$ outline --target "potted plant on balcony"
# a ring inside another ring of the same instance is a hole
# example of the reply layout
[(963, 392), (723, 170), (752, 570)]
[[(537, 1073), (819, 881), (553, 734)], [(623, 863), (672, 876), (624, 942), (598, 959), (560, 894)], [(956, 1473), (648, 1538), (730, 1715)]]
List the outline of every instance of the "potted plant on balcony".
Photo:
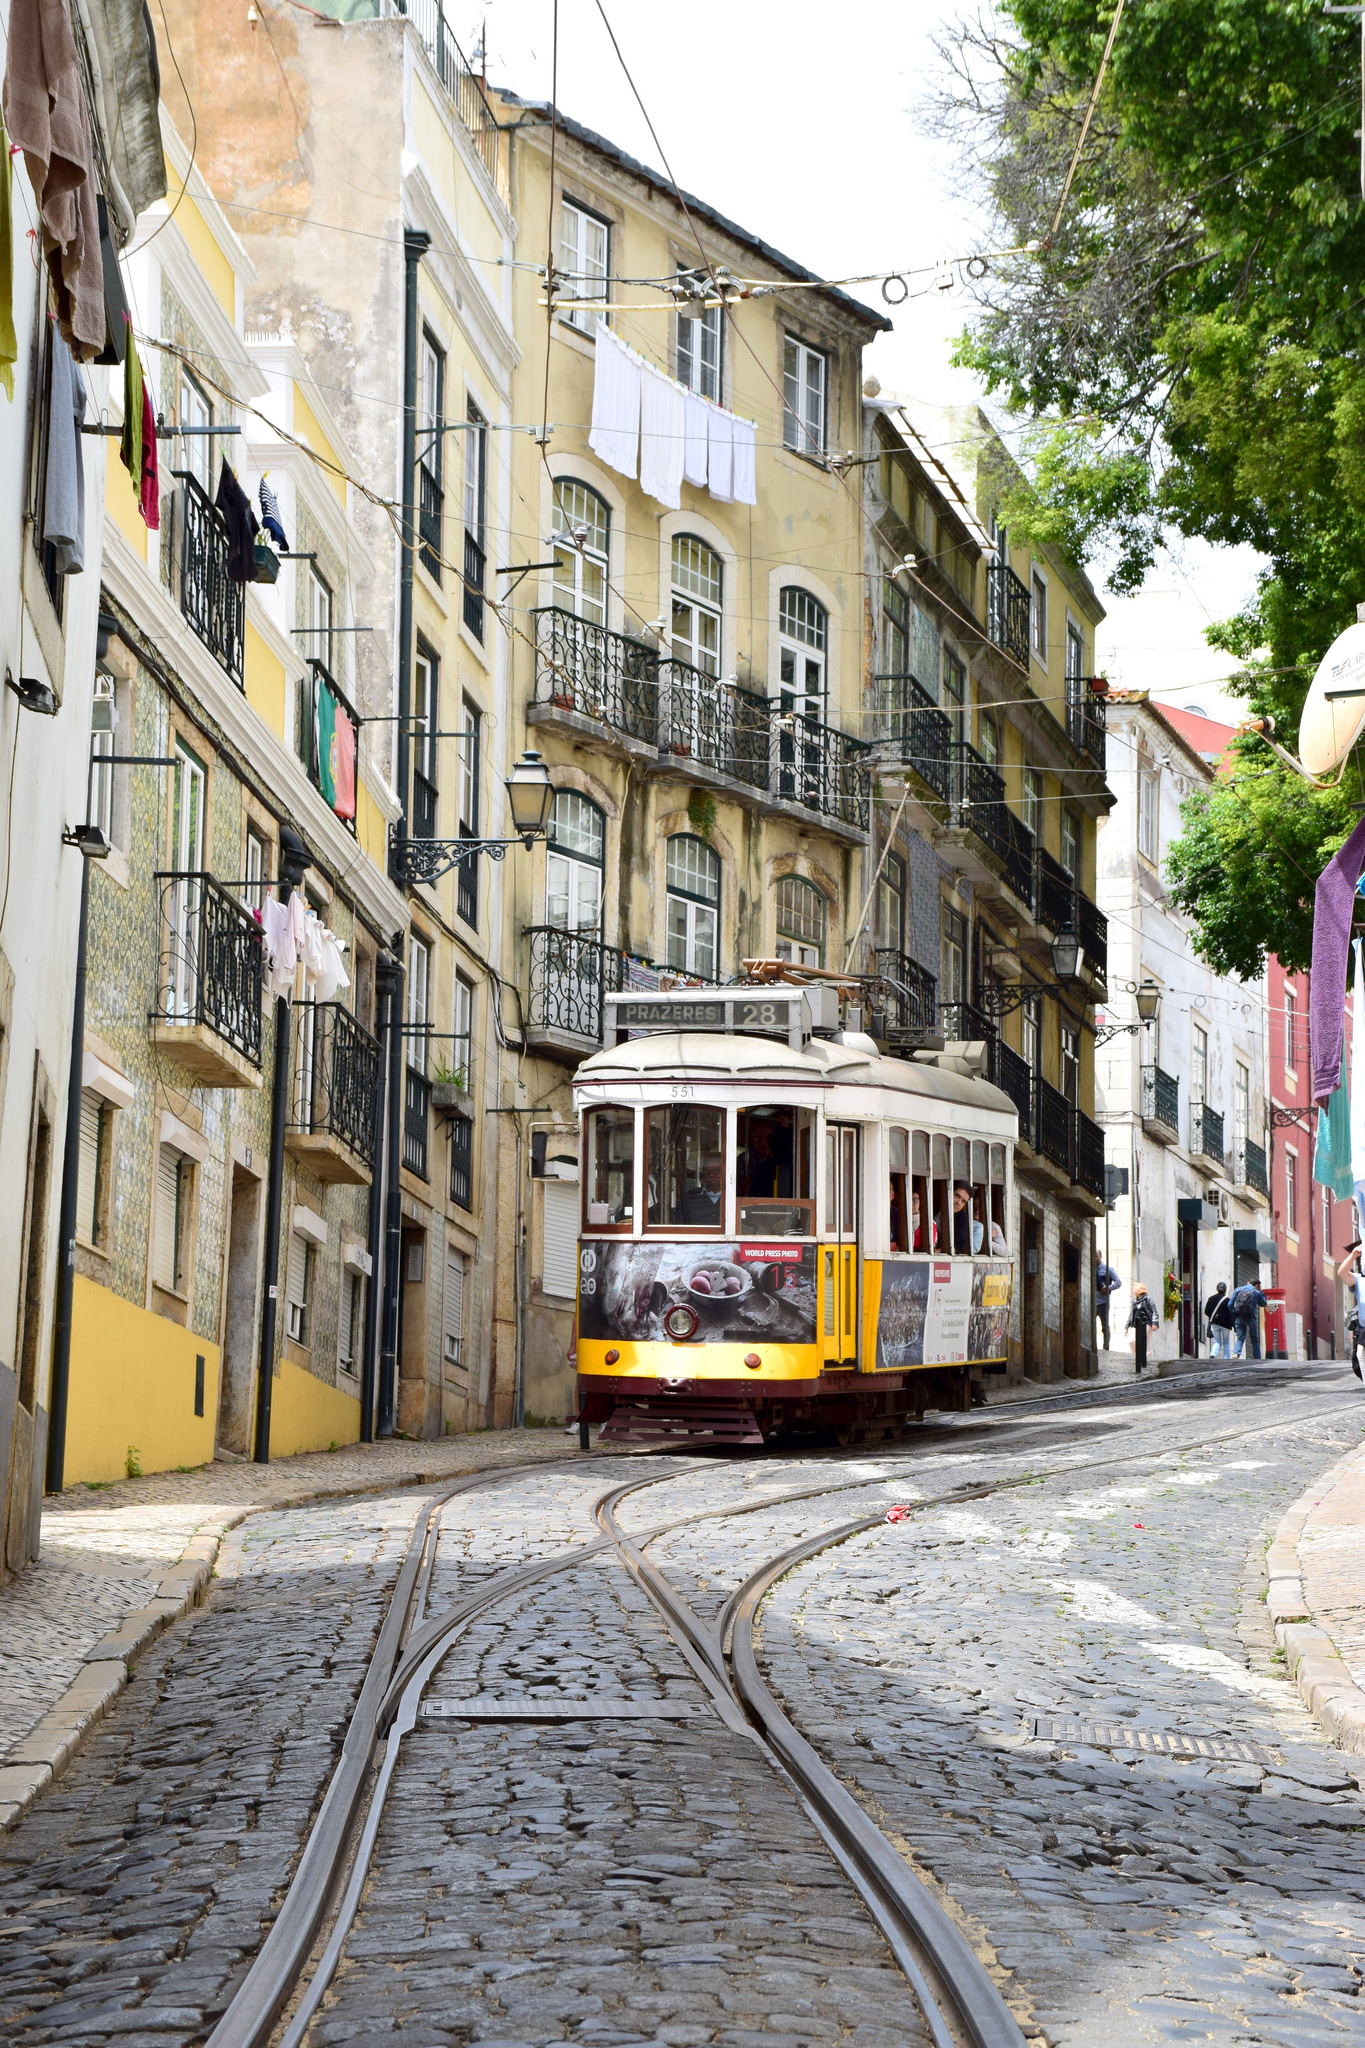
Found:
[(431, 1104), (434, 1110), (472, 1115), (474, 1105), (468, 1090), (469, 1075), (465, 1063), (453, 1066), (439, 1057), (431, 1076)]

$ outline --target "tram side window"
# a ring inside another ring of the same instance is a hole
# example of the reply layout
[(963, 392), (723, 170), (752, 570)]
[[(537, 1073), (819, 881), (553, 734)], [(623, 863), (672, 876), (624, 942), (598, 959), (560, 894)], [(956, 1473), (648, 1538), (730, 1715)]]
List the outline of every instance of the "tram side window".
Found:
[(1009, 1257), (1006, 1203), (1006, 1147), (1001, 1144), (991, 1144), (990, 1149), (990, 1180), (991, 1256), (996, 1257)]
[(934, 1238), (934, 1248), (946, 1251), (952, 1247), (952, 1213), (949, 1140), (944, 1136), (932, 1135), (930, 1140), (932, 1176), (931, 1183), (931, 1216)]
[(718, 1108), (691, 1105), (648, 1110), (646, 1167), (648, 1179), (646, 1218), (649, 1228), (723, 1229), (725, 1222), (724, 1171), (724, 1111)]
[(963, 1139), (953, 1139), (952, 1144), (952, 1228), (949, 1246), (954, 1255), (971, 1256), (973, 1249), (972, 1187), (970, 1176), (970, 1143)]
[(990, 1211), (989, 1200), (989, 1146), (985, 1141), (975, 1140), (971, 1142), (972, 1220), (973, 1251), (979, 1255), (986, 1255), (988, 1248)]
[(904, 1129), (891, 1128), (888, 1133), (889, 1205), (888, 1243), (891, 1251), (904, 1253), (910, 1250), (909, 1203), (907, 1191), (909, 1135)]
[(930, 1178), (930, 1141), (927, 1133), (916, 1131), (911, 1134), (911, 1249), (917, 1252), (930, 1252), (938, 1242), (938, 1231), (931, 1215)]
[(737, 1116), (736, 1182), (739, 1199), (739, 1233), (766, 1236), (808, 1236), (814, 1234), (813, 1176), (814, 1112), (783, 1103), (740, 1111)]
[(585, 1178), (586, 1223), (589, 1228), (629, 1228), (633, 1219), (634, 1181), (634, 1111), (625, 1107), (605, 1107), (592, 1111), (587, 1120), (587, 1168)]

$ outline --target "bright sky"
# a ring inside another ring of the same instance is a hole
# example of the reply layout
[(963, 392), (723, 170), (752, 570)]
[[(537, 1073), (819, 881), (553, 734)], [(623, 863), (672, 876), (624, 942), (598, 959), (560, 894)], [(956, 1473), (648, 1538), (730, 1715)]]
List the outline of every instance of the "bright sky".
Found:
[[(685, 14), (641, 0), (602, 0), (676, 180), (808, 268), (831, 278), (900, 266), (923, 266), (989, 246), (984, 223), (956, 178), (953, 154), (920, 133), (914, 109), (937, 65), (932, 38), (957, 9), (936, 0), (844, 0), (834, 13), (810, 0), (789, 0), (781, 9), (755, 0), (692, 0)], [(1255, 555), (1188, 544), (1158, 565), (1143, 593), (1123, 602), (1103, 592), (1101, 569), (1091, 569), (1110, 613), (1097, 642), (1098, 663), (1117, 685), (1152, 690), (1217, 715), (1227, 707), (1211, 684), (1229, 665), (1202, 641), (1205, 624), (1238, 608), (1254, 585)], [(891, 311), (896, 331), (873, 344), (864, 361), (886, 390), (928, 404), (967, 403), (980, 395), (974, 379), (951, 365), (952, 343), (971, 310), (965, 291), (940, 291), (930, 276), (910, 280), (911, 298)], [(593, 0), (558, 0), (558, 102), (563, 110), (647, 163), (664, 168)], [(463, 48), (473, 51), (485, 21), (489, 78), (533, 99), (550, 97), (554, 0), (493, 0), (463, 23)], [(851, 288), (880, 307), (878, 285)]]

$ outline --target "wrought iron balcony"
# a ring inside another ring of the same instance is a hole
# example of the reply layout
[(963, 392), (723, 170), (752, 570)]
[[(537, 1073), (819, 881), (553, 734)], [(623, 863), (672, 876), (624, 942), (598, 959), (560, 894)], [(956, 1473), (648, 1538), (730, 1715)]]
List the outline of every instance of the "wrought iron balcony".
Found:
[(1267, 1196), (1269, 1191), (1266, 1149), (1250, 1140), (1242, 1140), (1236, 1145), (1237, 1163), (1236, 1182)]
[(208, 873), (196, 871), (158, 872), (160, 919), (157, 991), (151, 1019), (153, 1041), (171, 1053), (179, 1065), (213, 1086), (259, 1087), (262, 1058), (262, 1007), (263, 963), (261, 929), (255, 918)]
[(969, 828), (998, 860), (1008, 862), (1014, 849), (1011, 815), (1005, 801), (1004, 779), (968, 742), (955, 740), (951, 744), (953, 776), (952, 801), (960, 822)]
[(362, 1185), (371, 1178), (375, 1153), (375, 1112), (380, 1060), (380, 1044), (341, 1003), (301, 1001), (294, 1004), (294, 1069), (287, 1143), (293, 1153), (306, 1158), (321, 1180)]
[(485, 551), (475, 535), (466, 528), (464, 538), (464, 562), (463, 617), (465, 625), (476, 638), (482, 641), (484, 632), (486, 559)]
[(196, 634), (239, 687), (244, 687), (243, 653), (244, 643), (245, 586), (232, 580), (228, 572), (229, 541), (223, 521), (194, 473), (178, 469), (173, 473), (180, 486), (180, 600), (182, 612)]
[[(458, 916), (470, 926), (477, 927), (478, 917), (478, 894), (479, 854), (474, 852), (461, 859), (455, 870), (456, 882), (456, 907)], [(472, 838), (477, 836), (462, 823), (459, 836)]]
[(468, 1116), (457, 1115), (450, 1122), (450, 1199), (467, 1210), (472, 1209), (472, 1162), (473, 1122)]
[(1154, 1064), (1142, 1067), (1142, 1116), (1145, 1124), (1160, 1127), (1153, 1135), (1169, 1135), (1170, 1141), (1178, 1141), (1179, 1129), (1179, 1078), (1171, 1076)]
[(1031, 606), (1028, 588), (1006, 564), (991, 561), (987, 566), (987, 628), (990, 639), (1025, 669), (1029, 667)]
[(395, 12), (412, 18), (439, 77), (504, 206), (510, 207), (509, 148), (501, 143), (501, 129), (488, 102), (479, 76), (471, 69), (452, 33), (444, 0), (395, 0)]
[(552, 927), (527, 927), (530, 950), (527, 1032), (534, 1040), (573, 1047), (573, 1042), (601, 1044), (603, 1035), (605, 994), (619, 991), (624, 982), (624, 955), (595, 937)]
[(1191, 1153), (1214, 1161), (1221, 1171), (1225, 1162), (1224, 1119), (1222, 1115), (1211, 1110), (1206, 1104), (1194, 1103), (1191, 1107)]
[(1036, 1118), (1036, 1148), (1041, 1156), (1070, 1175), (1072, 1171), (1074, 1118), (1076, 1114), (1066, 1096), (1040, 1076), (1035, 1078)]
[[(330, 692), (338, 725), (344, 720), (350, 729), (350, 755), (358, 777), (361, 721), (322, 659), (312, 658), (308, 662), (308, 676), (301, 679), (296, 689), (296, 752), (312, 785), (331, 804), (325, 788), (318, 713), (318, 693), (324, 689)], [(357, 832), (354, 803), (349, 816), (337, 811), (352, 834)], [(335, 765), (329, 760), (326, 765), (328, 778), (335, 784)]]
[(1104, 698), (1091, 692), (1085, 685), (1084, 679), (1067, 678), (1067, 732), (1074, 745), (1101, 769), (1106, 765), (1106, 704)]
[(1039, 921), (1055, 934), (1074, 924), (1076, 912), (1076, 891), (1072, 877), (1057, 859), (1040, 845), (1037, 849), (1036, 896), (1036, 913)]
[(937, 980), (916, 961), (895, 949), (877, 948), (872, 955), (877, 982), (872, 1001), (885, 1018), (885, 1037), (891, 1042), (920, 1040), (938, 1031)]
[(1090, 898), (1077, 888), (1075, 895), (1077, 928), (1083, 948), (1085, 961), (1102, 979), (1107, 973), (1107, 919)]
[(429, 1121), (431, 1085), (427, 1077), (414, 1067), (408, 1065), (406, 1072), (402, 1157), (403, 1168), (424, 1181), (428, 1178)]
[(418, 526), (419, 558), (424, 568), (439, 585), (442, 581), (443, 523), (444, 492), (437, 478), (423, 462), (418, 464)]
[(997, 1084), (1015, 1105), (1019, 1118), (1019, 1135), (1022, 1142), (1032, 1145), (1035, 1139), (1034, 1114), (1033, 1074), (1026, 1060), (1003, 1040), (999, 1046)]
[(751, 691), (747, 691), (645, 645), (553, 606), (537, 611), (536, 704), (579, 714), (658, 751), (687, 761), (691, 770), (711, 771), (865, 832), (870, 818), (871, 780), (867, 743)]
[(1005, 878), (1016, 895), (1029, 909), (1033, 909), (1035, 890), (1035, 842), (1033, 833), (1018, 815), (1011, 811), (1007, 813), (1009, 832), (1009, 847), (1005, 857)]
[(953, 787), (953, 768), (951, 752), (953, 729), (949, 718), (911, 673), (887, 672), (874, 677), (879, 689), (878, 751), (898, 756), (940, 800), (949, 801)]
[(1075, 1182), (1087, 1192), (1103, 1201), (1105, 1191), (1105, 1158), (1104, 1135), (1102, 1128), (1084, 1112), (1078, 1109), (1074, 1111), (1075, 1127), (1075, 1147), (1072, 1171)]
[(998, 1081), (1000, 1040), (996, 1021), (989, 1013), (973, 1004), (963, 1001), (940, 1004), (940, 1027), (946, 1043), (984, 1042), (987, 1050), (983, 1076), (993, 1083)]

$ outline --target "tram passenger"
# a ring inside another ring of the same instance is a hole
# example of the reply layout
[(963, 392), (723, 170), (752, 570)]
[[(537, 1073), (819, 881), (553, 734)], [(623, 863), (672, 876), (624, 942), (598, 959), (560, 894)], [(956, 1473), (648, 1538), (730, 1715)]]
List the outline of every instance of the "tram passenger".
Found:
[(953, 1226), (953, 1250), (955, 1254), (969, 1256), (980, 1249), (983, 1238), (982, 1225), (971, 1215), (972, 1189), (969, 1181), (954, 1180), (952, 1190)]
[(974, 1252), (980, 1253), (988, 1233), (989, 1237), (991, 1258), (1008, 1258), (1008, 1248), (1002, 1227), (994, 1217), (990, 1217), (987, 1233), (986, 1190), (977, 1188), (973, 1198), (973, 1222), (972, 1231)]
[(687, 1191), (681, 1205), (682, 1213), (674, 1216), (673, 1221), (691, 1227), (718, 1227), (721, 1221), (723, 1190), (723, 1161), (720, 1154), (708, 1154), (703, 1158), (699, 1185)]
[[(926, 1240), (922, 1216), (920, 1191), (917, 1186), (912, 1193), (912, 1250), (923, 1251), (930, 1248)], [(938, 1233), (936, 1225), (932, 1233), (932, 1243), (936, 1248), (938, 1241)]]
[[(789, 1197), (791, 1193), (790, 1131), (775, 1131), (773, 1123), (766, 1119), (750, 1118), (747, 1130), (746, 1182), (741, 1192), (751, 1197)], [(784, 1159), (780, 1154), (784, 1149), (788, 1156)]]

